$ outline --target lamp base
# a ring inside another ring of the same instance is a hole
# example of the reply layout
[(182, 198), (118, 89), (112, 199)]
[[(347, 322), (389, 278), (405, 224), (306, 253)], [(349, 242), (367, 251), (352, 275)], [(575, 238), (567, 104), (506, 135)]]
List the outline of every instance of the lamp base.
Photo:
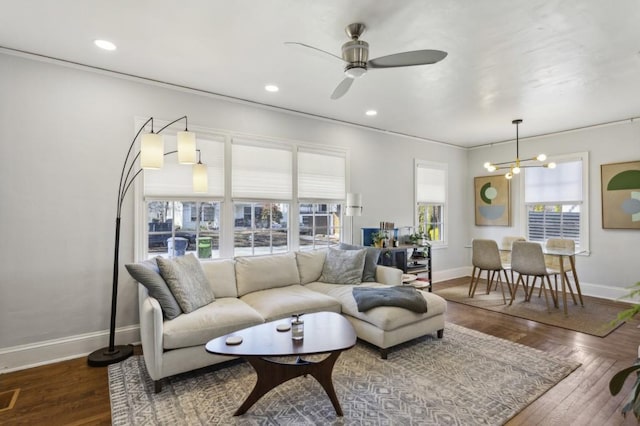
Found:
[(98, 367), (107, 366), (124, 360), (133, 355), (134, 346), (130, 345), (116, 345), (111, 352), (108, 347), (97, 350), (88, 355), (87, 361), (89, 366)]

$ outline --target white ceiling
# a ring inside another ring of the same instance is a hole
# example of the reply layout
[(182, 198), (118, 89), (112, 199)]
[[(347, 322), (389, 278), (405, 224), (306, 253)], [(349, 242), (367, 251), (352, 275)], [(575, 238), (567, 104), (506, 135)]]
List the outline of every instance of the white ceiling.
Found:
[[(1, 0), (0, 45), (7, 52), (18, 50), (147, 78), (226, 96), (467, 147), (515, 138), (514, 118), (522, 118), (520, 137), (533, 136), (640, 116), (640, 3), (636, 0), (483, 0), (413, 0), (391, 1), (369, 0), (136, 0), (95, 1), (77, 0)], [(340, 46), (348, 40), (343, 27), (354, 22), (366, 23), (368, 29), (361, 38), (370, 44), (370, 59), (407, 50), (436, 49), (448, 52), (446, 59), (434, 65), (372, 70), (354, 82), (350, 92), (335, 102), (328, 97), (343, 77), (339, 60), (299, 47), (285, 45), (284, 41), (297, 41), (340, 55)], [(97, 38), (112, 40), (119, 48), (113, 53), (97, 49), (92, 42)], [(278, 93), (267, 93), (263, 87), (270, 82), (281, 87)], [(363, 113), (370, 108), (378, 111), (377, 117), (368, 117)]]

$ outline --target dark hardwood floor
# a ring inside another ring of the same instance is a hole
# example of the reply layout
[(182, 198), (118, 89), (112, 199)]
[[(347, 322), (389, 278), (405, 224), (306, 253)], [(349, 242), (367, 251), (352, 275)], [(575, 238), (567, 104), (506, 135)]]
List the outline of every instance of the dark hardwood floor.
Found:
[[(582, 365), (568, 377), (535, 401), (506, 424), (511, 425), (628, 425), (637, 424), (633, 417), (622, 418), (620, 411), (626, 397), (626, 392), (613, 398), (609, 393), (608, 382), (615, 372), (632, 364), (636, 358), (640, 335), (637, 319), (623, 325), (605, 338), (596, 337), (455, 303), (448, 303), (447, 321), (561, 356), (577, 360)], [(26, 370), (0, 375), (0, 394), (15, 389), (21, 389), (13, 410), (0, 411), (0, 425), (110, 425), (110, 405), (108, 389), (107, 369), (87, 367), (86, 358), (81, 358)], [(468, 277), (435, 284), (439, 287), (468, 282)], [(632, 380), (628, 380), (625, 389), (630, 389)]]

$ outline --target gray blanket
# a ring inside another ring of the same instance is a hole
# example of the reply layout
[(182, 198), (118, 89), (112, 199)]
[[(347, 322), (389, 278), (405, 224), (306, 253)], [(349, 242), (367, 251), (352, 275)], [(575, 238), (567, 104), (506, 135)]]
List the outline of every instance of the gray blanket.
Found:
[(422, 313), (427, 312), (427, 306), (426, 301), (419, 291), (410, 286), (396, 286), (392, 287), (376, 287), (372, 288), (366, 287), (354, 287), (352, 292), (357, 304), (359, 312), (363, 312), (375, 307), (382, 306), (393, 306), (405, 308), (415, 312)]

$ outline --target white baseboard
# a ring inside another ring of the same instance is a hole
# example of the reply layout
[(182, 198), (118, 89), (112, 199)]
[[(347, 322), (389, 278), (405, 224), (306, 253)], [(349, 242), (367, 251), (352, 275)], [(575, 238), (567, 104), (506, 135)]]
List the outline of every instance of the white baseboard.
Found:
[[(0, 349), (0, 374), (21, 370), (38, 366), (86, 356), (97, 349), (108, 346), (109, 332), (105, 331), (90, 333), (57, 339)], [(116, 344), (140, 344), (140, 333), (139, 324), (116, 329)]]
[[(588, 296), (624, 302), (630, 302), (640, 303), (639, 299), (635, 301), (623, 298), (630, 291), (625, 288), (607, 286), (600, 284), (588, 283), (581, 281), (580, 284), (582, 294)], [(433, 280), (435, 284), (434, 289), (437, 289), (437, 283), (439, 282), (461, 277), (470, 276), (472, 271), (472, 266), (449, 269), (448, 270), (438, 271), (433, 274)]]

